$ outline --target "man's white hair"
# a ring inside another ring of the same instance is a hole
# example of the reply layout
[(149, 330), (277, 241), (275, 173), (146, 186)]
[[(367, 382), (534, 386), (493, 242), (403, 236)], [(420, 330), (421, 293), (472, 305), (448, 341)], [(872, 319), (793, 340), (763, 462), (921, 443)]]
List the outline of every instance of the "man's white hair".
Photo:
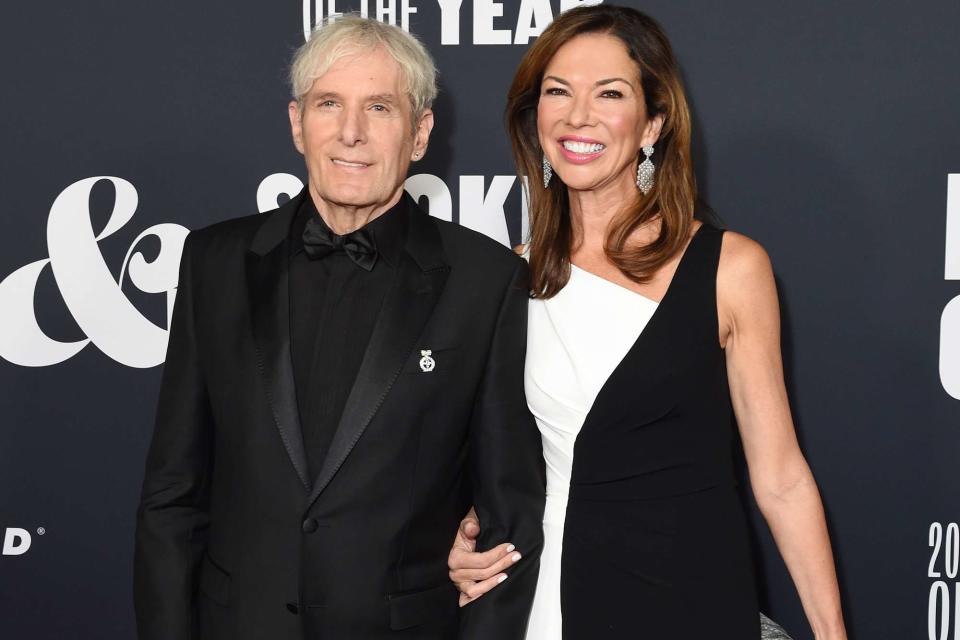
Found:
[(331, 21), (327, 19), (313, 31), (308, 41), (297, 50), (291, 63), (290, 76), (293, 98), (299, 103), (302, 113), (303, 99), (317, 78), (325, 74), (335, 62), (344, 57), (354, 55), (382, 47), (399, 65), (405, 90), (410, 98), (415, 123), (426, 109), (430, 108), (437, 94), (436, 78), (437, 72), (432, 58), (423, 45), (413, 36), (400, 28), (354, 14), (346, 14)]

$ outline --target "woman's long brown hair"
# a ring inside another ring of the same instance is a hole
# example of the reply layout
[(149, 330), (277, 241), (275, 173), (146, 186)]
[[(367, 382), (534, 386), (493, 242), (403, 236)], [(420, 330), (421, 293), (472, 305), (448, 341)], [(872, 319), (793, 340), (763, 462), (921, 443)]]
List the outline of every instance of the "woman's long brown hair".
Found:
[[(508, 97), (506, 120), (518, 173), (528, 177), (527, 186), (531, 221), (530, 255), (532, 296), (543, 298), (553, 297), (564, 287), (570, 276), (570, 256), (573, 240), (567, 188), (556, 174), (547, 189), (542, 186), (542, 151), (537, 134), (537, 110), (544, 71), (559, 48), (576, 36), (587, 33), (605, 33), (620, 39), (638, 66), (648, 117), (664, 114), (664, 121), (652, 160), (656, 166), (654, 188), (644, 196), (638, 190), (636, 200), (624, 203), (623, 209), (612, 222), (605, 241), (605, 255), (628, 277), (639, 283), (647, 282), (667, 262), (683, 248), (692, 227), (696, 188), (690, 152), (691, 134), (691, 117), (675, 57), (664, 31), (653, 19), (634, 9), (605, 5), (574, 8), (558, 16), (529, 49), (518, 67)], [(652, 242), (642, 246), (627, 245), (627, 239), (639, 226), (660, 217), (660, 235)]]

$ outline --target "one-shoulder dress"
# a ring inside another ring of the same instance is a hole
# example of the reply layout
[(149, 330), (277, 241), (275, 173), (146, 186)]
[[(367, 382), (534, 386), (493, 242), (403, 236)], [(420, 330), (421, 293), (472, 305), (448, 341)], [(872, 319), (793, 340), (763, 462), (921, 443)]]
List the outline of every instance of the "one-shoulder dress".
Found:
[(541, 431), (547, 471), (547, 498), (544, 519), (545, 542), (536, 594), (526, 640), (644, 640), (759, 639), (760, 625), (745, 515), (737, 492), (733, 450), (734, 426), (723, 351), (718, 342), (716, 279), (723, 231), (703, 224), (688, 244), (665, 296), (659, 303), (572, 265), (569, 283), (553, 298), (530, 300), (525, 381), (527, 400)]

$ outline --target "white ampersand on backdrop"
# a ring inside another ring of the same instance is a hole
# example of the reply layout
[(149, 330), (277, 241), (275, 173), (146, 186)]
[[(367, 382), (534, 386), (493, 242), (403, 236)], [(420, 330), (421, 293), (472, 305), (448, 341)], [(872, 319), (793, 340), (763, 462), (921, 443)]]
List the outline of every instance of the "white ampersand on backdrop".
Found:
[[(31, 367), (49, 366), (69, 360), (91, 342), (109, 357), (124, 365), (137, 368), (153, 367), (164, 362), (169, 329), (157, 325), (141, 314), (122, 292), (124, 277), (128, 275), (131, 283), (143, 293), (166, 294), (168, 327), (175, 299), (180, 259), (188, 229), (175, 223), (162, 223), (147, 228), (137, 236), (126, 253), (118, 281), (114, 279), (98, 247), (98, 242), (110, 236), (130, 222), (138, 206), (137, 189), (128, 181), (114, 176), (97, 176), (81, 180), (64, 189), (51, 206), (47, 224), (48, 257), (20, 267), (0, 282), (0, 357), (14, 364)], [(64, 342), (49, 338), (39, 326), (34, 305), (35, 292), (40, 275), (48, 263), (68, 310), (87, 337), (83, 340)], [(264, 178), (257, 191), (257, 204), (260, 212), (276, 208), (281, 195), (293, 196), (302, 189), (302, 182), (291, 174), (277, 173)], [(99, 234), (94, 234), (89, 207), (90, 193), (99, 181), (109, 181), (115, 189), (115, 204), (106, 225)], [(151, 263), (136, 248), (143, 239), (153, 235), (160, 240), (160, 252)]]
[[(180, 257), (188, 229), (177, 224), (165, 223), (149, 227), (134, 240), (123, 262), (119, 282), (114, 279), (99, 250), (98, 242), (114, 234), (132, 219), (138, 204), (137, 191), (129, 181), (111, 176), (99, 176), (81, 180), (64, 189), (52, 205), (47, 222), (48, 257), (23, 266), (0, 282), (0, 356), (15, 364), (33, 367), (48, 366), (68, 360), (91, 342), (112, 359), (130, 367), (147, 368), (164, 362), (168, 331), (144, 317), (122, 292), (121, 285), (127, 272), (133, 285), (146, 293), (167, 293), (168, 319), (175, 295)], [(48, 263), (51, 268), (57, 285), (70, 312), (87, 338), (79, 341), (61, 342), (48, 337), (39, 326), (34, 307), (34, 294), (38, 279)], [(116, 192), (114, 208), (103, 230), (95, 236), (88, 204), (92, 187), (102, 179), (111, 182)], [(142, 253), (134, 251), (139, 242), (150, 235), (160, 239), (161, 250), (153, 262), (147, 262)]]

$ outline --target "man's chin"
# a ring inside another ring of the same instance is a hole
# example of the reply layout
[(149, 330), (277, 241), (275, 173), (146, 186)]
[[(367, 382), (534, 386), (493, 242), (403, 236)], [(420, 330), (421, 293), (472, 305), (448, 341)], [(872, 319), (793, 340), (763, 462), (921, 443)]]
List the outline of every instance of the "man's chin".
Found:
[(383, 193), (373, 193), (368, 189), (361, 189), (339, 188), (334, 190), (324, 191), (314, 191), (313, 195), (316, 200), (319, 196), (320, 202), (316, 202), (317, 206), (324, 204), (337, 207), (362, 209), (371, 208), (376, 209), (390, 204), (396, 198), (396, 193), (389, 194)]
[(359, 189), (339, 189), (330, 191), (319, 191), (315, 193), (323, 202), (333, 206), (350, 207), (363, 207), (376, 206), (381, 198), (379, 198), (365, 190)]

